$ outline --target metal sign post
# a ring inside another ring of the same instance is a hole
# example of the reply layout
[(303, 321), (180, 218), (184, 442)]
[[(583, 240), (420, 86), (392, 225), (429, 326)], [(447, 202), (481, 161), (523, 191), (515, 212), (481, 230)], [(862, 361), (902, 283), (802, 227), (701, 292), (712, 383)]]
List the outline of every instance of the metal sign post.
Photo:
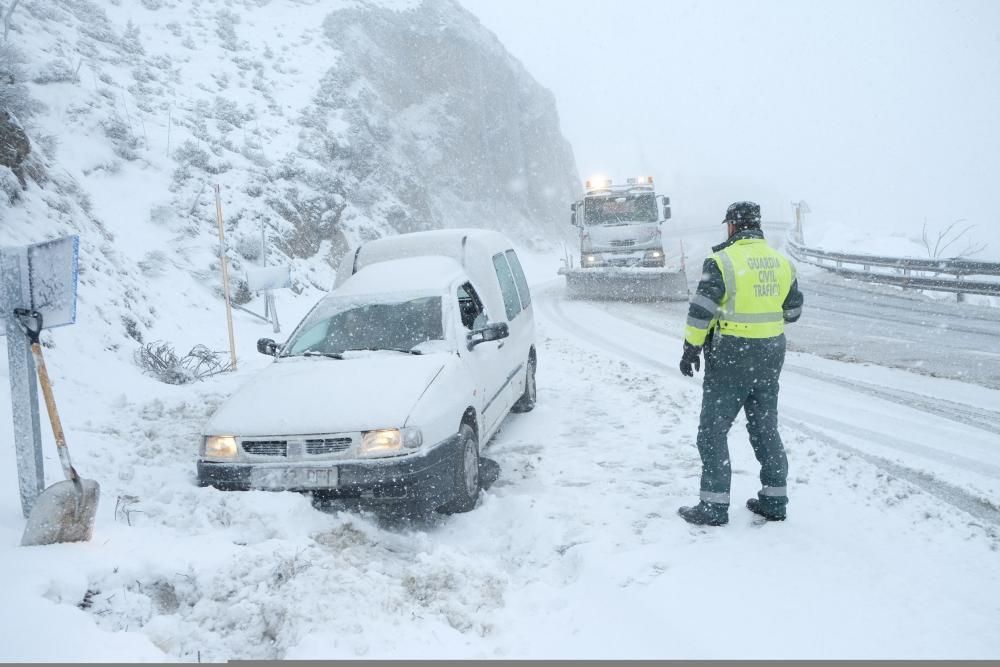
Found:
[(0, 331), (7, 339), (13, 424), (20, 496), (23, 514), (27, 518), (45, 484), (42, 452), (38, 392), (34, 361), (28, 340), (13, 312), (15, 308), (28, 308), (42, 313), (46, 329), (75, 322), (79, 237), (71, 236), (53, 241), (17, 248), (0, 248)]
[(804, 214), (810, 212), (809, 205), (803, 200), (791, 203), (795, 209), (795, 233), (796, 241), (801, 244), (804, 243), (803, 230), (802, 225)]
[(248, 268), (246, 273), (248, 288), (252, 291), (265, 291), (265, 314), (264, 319), (272, 322), (274, 333), (280, 332), (273, 289), (287, 288), (291, 286), (290, 266), (262, 267), (256, 267)]

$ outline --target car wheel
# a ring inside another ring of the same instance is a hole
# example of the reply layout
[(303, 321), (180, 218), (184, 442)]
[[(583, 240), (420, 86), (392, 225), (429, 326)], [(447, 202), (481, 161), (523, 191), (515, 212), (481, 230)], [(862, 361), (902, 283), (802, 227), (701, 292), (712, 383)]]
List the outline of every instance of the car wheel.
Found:
[(522, 413), (531, 411), (534, 408), (536, 400), (536, 357), (532, 354), (528, 359), (524, 393), (519, 398), (512, 407), (512, 412)]
[(471, 511), (476, 505), (480, 489), (478, 440), (474, 431), (469, 425), (463, 423), (459, 430), (459, 435), (461, 454), (456, 469), (453, 484), (453, 498), (447, 503), (438, 510), (445, 513), (458, 513)]

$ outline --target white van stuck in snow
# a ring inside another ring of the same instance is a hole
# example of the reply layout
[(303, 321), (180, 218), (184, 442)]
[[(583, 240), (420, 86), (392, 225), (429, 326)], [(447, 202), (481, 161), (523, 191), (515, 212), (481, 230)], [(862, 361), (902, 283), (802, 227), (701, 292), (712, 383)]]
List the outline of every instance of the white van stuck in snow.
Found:
[(199, 484), (230, 490), (261, 489), (311, 491), (320, 495), (452, 511), (468, 511), (474, 507), (479, 493), (479, 447), (491, 438), (509, 411), (524, 412), (534, 407), (537, 358), (531, 300), (523, 270), (509, 240), (495, 231), (465, 229), (413, 233), (367, 242), (345, 257), (332, 292), (316, 304), (282, 346), (269, 339), (258, 340), (258, 350), (277, 359), (221, 405), (205, 426), (197, 465)]

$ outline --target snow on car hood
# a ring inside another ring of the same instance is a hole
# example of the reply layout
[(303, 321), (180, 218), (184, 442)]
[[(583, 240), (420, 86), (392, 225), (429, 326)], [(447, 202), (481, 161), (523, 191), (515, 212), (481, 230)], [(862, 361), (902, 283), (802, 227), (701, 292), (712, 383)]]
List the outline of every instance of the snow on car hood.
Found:
[(435, 354), (420, 356), (386, 352), (374, 352), (348, 356), (341, 360), (324, 357), (298, 357), (281, 359), (266, 367), (222, 404), (203, 429), (204, 434), (227, 435), (286, 435), (327, 433), (403, 426), (405, 420), (419, 398), (446, 363), (449, 355)]

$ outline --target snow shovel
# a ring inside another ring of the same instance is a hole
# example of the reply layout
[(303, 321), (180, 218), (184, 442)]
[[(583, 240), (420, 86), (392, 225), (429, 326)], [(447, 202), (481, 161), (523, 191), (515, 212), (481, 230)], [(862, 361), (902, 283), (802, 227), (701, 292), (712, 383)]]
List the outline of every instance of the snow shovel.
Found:
[[(101, 488), (96, 481), (81, 478), (71, 463), (67, 445), (56, 407), (39, 340), (39, 335), (42, 328), (42, 317), (40, 312), (19, 308), (14, 311), (30, 343), (60, 459), (67, 480), (58, 482), (44, 490), (37, 498), (30, 513), (21, 541), (22, 546), (43, 545), (64, 542), (88, 541), (92, 535)], [(34, 325), (27, 324), (30, 319)]]

